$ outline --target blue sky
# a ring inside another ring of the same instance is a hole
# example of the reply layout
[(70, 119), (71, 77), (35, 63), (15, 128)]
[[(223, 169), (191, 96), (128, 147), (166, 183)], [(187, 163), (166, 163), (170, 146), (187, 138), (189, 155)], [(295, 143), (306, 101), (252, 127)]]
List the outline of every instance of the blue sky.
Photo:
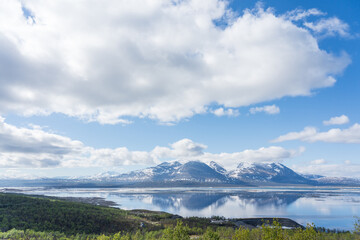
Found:
[(5, 177), (88, 175), (110, 170), (122, 172), (154, 165), (167, 160), (185, 160), (216, 161), (229, 169), (235, 167), (240, 161), (261, 162), (280, 162), (300, 172), (321, 174), (331, 176), (347, 176), (360, 177), (360, 125), (360, 78), (360, 40), (360, 2), (356, 1), (216, 1), (134, 1), (130, 5), (110, 0), (100, 8), (94, 3), (30, 1), (2, 1), (0, 7), (0, 118), (0, 172)]

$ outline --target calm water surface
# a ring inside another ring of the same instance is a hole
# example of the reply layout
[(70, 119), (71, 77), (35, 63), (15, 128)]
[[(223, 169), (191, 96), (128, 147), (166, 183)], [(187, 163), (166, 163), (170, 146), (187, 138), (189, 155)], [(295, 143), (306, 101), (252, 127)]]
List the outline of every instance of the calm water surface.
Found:
[(191, 216), (210, 217), (215, 215), (230, 218), (269, 217), (283, 217), (290, 218), (301, 224), (313, 223), (317, 226), (347, 230), (352, 230), (355, 220), (354, 216), (360, 216), (360, 188), (185, 188), (147, 189), (83, 188), (64, 188), (60, 189), (52, 188), (19, 188), (14, 191), (22, 192), (28, 194), (37, 194), (50, 196), (67, 197), (100, 197), (113, 202), (117, 204), (117, 207), (124, 209), (146, 209), (150, 210), (163, 211), (184, 216)]

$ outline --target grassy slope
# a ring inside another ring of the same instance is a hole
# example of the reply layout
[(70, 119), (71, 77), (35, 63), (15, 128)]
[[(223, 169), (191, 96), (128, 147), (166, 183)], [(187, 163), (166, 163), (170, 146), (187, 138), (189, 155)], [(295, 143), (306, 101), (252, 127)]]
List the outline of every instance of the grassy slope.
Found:
[(149, 230), (160, 229), (158, 221), (163, 219), (170, 218), (172, 215), (164, 213), (150, 212), (146, 214), (141, 214), (120, 209), (66, 201), (14, 194), (8, 194), (0, 193), (0, 231), (6, 231), (13, 228), (20, 229), (32, 229), (36, 231), (58, 231), (70, 234), (83, 233), (93, 233), (97, 234), (102, 233), (115, 233), (121, 231), (135, 231), (141, 227)]

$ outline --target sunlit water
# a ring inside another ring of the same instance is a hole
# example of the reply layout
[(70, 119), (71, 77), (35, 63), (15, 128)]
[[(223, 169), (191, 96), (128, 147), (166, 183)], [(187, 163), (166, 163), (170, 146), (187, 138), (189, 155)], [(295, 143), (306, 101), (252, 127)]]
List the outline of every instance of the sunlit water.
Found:
[(99, 197), (116, 203), (118, 208), (127, 209), (146, 209), (150, 210), (163, 211), (184, 216), (193, 216), (210, 217), (215, 215), (230, 218), (273, 217), (283, 217), (290, 218), (301, 224), (312, 223), (318, 226), (334, 229), (348, 230), (352, 230), (356, 216), (360, 216), (360, 188), (199, 188), (145, 189), (85, 188), (65, 188), (59, 189), (53, 188), (49, 189), (41, 188), (18, 188), (14, 191), (17, 191), (28, 194), (35, 194), (62, 197)]

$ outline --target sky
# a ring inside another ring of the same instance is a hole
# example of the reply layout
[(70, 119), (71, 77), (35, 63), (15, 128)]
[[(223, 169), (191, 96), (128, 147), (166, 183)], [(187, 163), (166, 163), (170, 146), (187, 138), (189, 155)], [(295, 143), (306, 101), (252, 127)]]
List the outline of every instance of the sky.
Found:
[(21, 178), (92, 175), (107, 171), (125, 172), (155, 165), (165, 161), (181, 160), (216, 161), (227, 169), (234, 169), (241, 162), (279, 162), (301, 173), (316, 174), (327, 176), (360, 177), (360, 16), (360, 0), (293, 0), (266, 0), (262, 1), (242, 0), (171, 0), (95, 1), (0, 0), (0, 178)]

